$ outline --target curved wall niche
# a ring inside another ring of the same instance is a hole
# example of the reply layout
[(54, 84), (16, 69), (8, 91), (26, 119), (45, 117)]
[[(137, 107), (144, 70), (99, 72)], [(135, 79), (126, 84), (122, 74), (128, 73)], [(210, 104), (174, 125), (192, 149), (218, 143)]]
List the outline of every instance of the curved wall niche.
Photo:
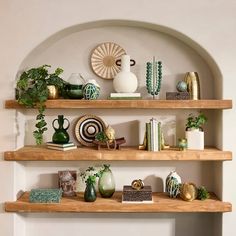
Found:
[(62, 67), (65, 71), (62, 78), (67, 79), (72, 72), (80, 72), (86, 79), (95, 78), (101, 86), (102, 90), (101, 98), (106, 98), (112, 90), (112, 81), (103, 80), (95, 75), (92, 71), (90, 64), (90, 56), (92, 51), (99, 43), (111, 41), (120, 44), (132, 58), (136, 60), (136, 66), (131, 70), (137, 75), (139, 82), (139, 86), (138, 90), (145, 95), (146, 94), (145, 81), (145, 63), (152, 60), (152, 56), (156, 56), (159, 60), (163, 61), (164, 71), (163, 86), (161, 91), (160, 98), (164, 100), (166, 91), (175, 91), (175, 87), (176, 81), (181, 80), (187, 71), (198, 71), (201, 81), (201, 91), (203, 99), (221, 98), (221, 91), (217, 88), (221, 85), (220, 72), (214, 61), (207, 52), (191, 39), (171, 29), (164, 27), (140, 22), (120, 21), (109, 21), (101, 22), (96, 22), (69, 27), (53, 35), (47, 39), (30, 52), (20, 66), (20, 70), (34, 66), (45, 64), (49, 64), (55, 67)]
[[(95, 78), (101, 86), (103, 99), (112, 91), (112, 82), (97, 77), (92, 71), (89, 61), (92, 50), (100, 43), (110, 41), (120, 44), (136, 61), (137, 65), (132, 70), (137, 75), (140, 85), (138, 90), (147, 95), (145, 87), (145, 64), (154, 56), (163, 61), (164, 69), (163, 85), (160, 96), (163, 100), (166, 91), (175, 91), (176, 81), (182, 79), (186, 71), (198, 71), (201, 79), (202, 98), (206, 99), (221, 98), (222, 78), (219, 68), (209, 54), (195, 42), (186, 36), (172, 29), (147, 23), (126, 21), (102, 21), (73, 26), (56, 33), (39, 45), (28, 54), (20, 66), (20, 70), (49, 63), (53, 68), (62, 67), (65, 71), (62, 78), (67, 79), (72, 72), (79, 72), (87, 79)], [(192, 232), (196, 235), (213, 235), (214, 223), (222, 221), (209, 214), (166, 214), (145, 215), (147, 220), (143, 216), (135, 216), (133, 221), (129, 216), (124, 214), (117, 216), (104, 214), (97, 216), (85, 214), (61, 216), (44, 214), (39, 216), (26, 215), (27, 232), (31, 232), (34, 226), (40, 228), (47, 222), (54, 222), (57, 227), (57, 232), (65, 232), (72, 224), (61, 224), (61, 222), (73, 222), (75, 227), (82, 233), (86, 225), (85, 220), (90, 217), (89, 222), (100, 222), (95, 227), (102, 227), (101, 223), (113, 225), (118, 222), (117, 227), (129, 225), (123, 229), (130, 228), (130, 223), (148, 223), (148, 231), (144, 228), (146, 232), (159, 232), (165, 235), (185, 236)], [(154, 191), (163, 191), (163, 185), (166, 175), (175, 168), (185, 181), (190, 180), (199, 185), (204, 185), (221, 196), (222, 190), (220, 185), (222, 181), (221, 162), (219, 165), (207, 162), (159, 162), (154, 164), (149, 162), (135, 163), (112, 162), (112, 166), (117, 182), (117, 187), (120, 191), (124, 183), (128, 183), (136, 176), (147, 179), (148, 184), (155, 186)], [(141, 117), (148, 119), (153, 116), (172, 117), (176, 124), (176, 137), (184, 136), (184, 122), (189, 111), (170, 111), (148, 110), (144, 112), (139, 110), (103, 110), (95, 109), (91, 110), (81, 109), (63, 111), (55, 110), (47, 110), (47, 121), (49, 125), (57, 114), (64, 113), (73, 123), (77, 117), (88, 112), (100, 116), (107, 122), (116, 128), (121, 136), (125, 135), (129, 145), (137, 145), (139, 140), (133, 121)], [(48, 162), (24, 162), (25, 190), (37, 187), (48, 187), (57, 186), (56, 174), (58, 170), (79, 168), (95, 164), (92, 162)], [(221, 112), (205, 111), (210, 121), (207, 128), (206, 144), (218, 146), (221, 144), (221, 133), (214, 135), (222, 126)], [(26, 110), (27, 116), (19, 114), (17, 118), (23, 125), (20, 134), (17, 138), (17, 142), (25, 144), (33, 144), (32, 130), (34, 129), (35, 111)], [(50, 140), (53, 131), (50, 126), (46, 141)], [(55, 226), (50, 227), (51, 232), (55, 232)], [(96, 228), (98, 233), (103, 231), (101, 230)]]

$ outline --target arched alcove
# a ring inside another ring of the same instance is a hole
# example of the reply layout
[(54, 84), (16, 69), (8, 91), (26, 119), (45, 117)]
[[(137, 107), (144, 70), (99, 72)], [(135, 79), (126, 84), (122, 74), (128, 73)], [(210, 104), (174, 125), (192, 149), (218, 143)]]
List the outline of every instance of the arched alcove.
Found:
[[(60, 67), (64, 69), (63, 79), (67, 79), (72, 72), (79, 72), (87, 79), (95, 78), (101, 86), (102, 93), (100, 98), (106, 98), (112, 90), (112, 81), (103, 80), (94, 74), (90, 66), (90, 56), (92, 51), (98, 44), (109, 41), (115, 42), (122, 46), (131, 57), (135, 59), (137, 63), (136, 67), (132, 69), (139, 79), (139, 90), (144, 98), (148, 97), (145, 88), (145, 64), (154, 56), (163, 61), (164, 69), (163, 86), (161, 91), (160, 98), (165, 100), (165, 91), (175, 91), (175, 86), (177, 81), (182, 79), (186, 71), (197, 71), (201, 79), (201, 90), (203, 99), (209, 99), (222, 98), (222, 76), (219, 68), (209, 53), (196, 42), (185, 35), (172, 29), (159, 25), (143, 22), (120, 20), (91, 22), (72, 26), (62, 30), (46, 39), (26, 56), (20, 66), (20, 70), (49, 63), (53, 68)], [(222, 192), (221, 187), (215, 180), (222, 182), (222, 175), (214, 174), (221, 168), (221, 164), (216, 164), (205, 162), (181, 162), (175, 161), (171, 162), (151, 163), (146, 162), (138, 163), (129, 163), (111, 162), (117, 181), (117, 189), (122, 191), (122, 186), (131, 182), (132, 178), (152, 177), (150, 183), (154, 183), (158, 178), (164, 180), (168, 173), (176, 169), (185, 181), (192, 181), (199, 185), (204, 185), (215, 192), (220, 196)], [(126, 136), (127, 143), (131, 145), (138, 145), (137, 121), (140, 116), (148, 119), (154, 116), (159, 116), (169, 121), (175, 120), (176, 137), (184, 137), (184, 123), (189, 111), (184, 110), (170, 111), (148, 110), (144, 112), (140, 110), (118, 110), (90, 109), (89, 113), (100, 116), (117, 130), (118, 135)], [(170, 235), (185, 235), (196, 227), (198, 232), (205, 235), (213, 235), (212, 230), (215, 219), (208, 215), (195, 214), (187, 215), (167, 215), (163, 215), (151, 217), (147, 215), (147, 220), (154, 219), (152, 224), (161, 227), (163, 218), (167, 223), (166, 232)], [(48, 188), (57, 185), (57, 171), (65, 169), (77, 169), (95, 164), (93, 162), (37, 163), (25, 164), (25, 185), (27, 189), (42, 187)], [(221, 134), (220, 130), (222, 121), (220, 111), (206, 111), (208, 117), (211, 121), (206, 131), (206, 145), (221, 146)], [(65, 114), (70, 121), (74, 121), (78, 116), (88, 113), (87, 109), (76, 109), (63, 111), (59, 110), (47, 111), (47, 121), (49, 125), (57, 114)], [(35, 121), (35, 111), (27, 110), (25, 118), (26, 127), (24, 144), (33, 144), (32, 132)], [(40, 228), (40, 221), (44, 223), (48, 220), (52, 221), (57, 217), (45, 215), (38, 217), (25, 217), (30, 232), (30, 227), (35, 224)], [(98, 217), (80, 215), (78, 219), (74, 214), (65, 220), (71, 220), (83, 228), (83, 224), (79, 222), (87, 217), (96, 222)], [(131, 220), (128, 216), (105, 216), (105, 220), (111, 219), (111, 224), (116, 217), (123, 224), (126, 219)], [(51, 126), (45, 141), (50, 141), (53, 131)], [(156, 186), (152, 191), (164, 191)], [(186, 232), (184, 227), (186, 220), (189, 220)], [(55, 223), (60, 227), (60, 220)], [(137, 216), (136, 221), (139, 217), (142, 221), (142, 216)], [(211, 135), (218, 131), (218, 135)], [(70, 129), (70, 134), (74, 131)], [(172, 231), (168, 232), (171, 227)]]
[[(148, 60), (152, 60), (152, 56), (156, 56), (158, 59), (163, 61), (164, 67), (164, 80), (171, 81), (169, 86), (163, 88), (161, 98), (165, 98), (165, 91), (174, 91), (175, 87), (175, 81), (182, 79), (186, 71), (199, 71), (201, 82), (202, 98), (222, 98), (222, 76), (219, 68), (209, 53), (195, 41), (190, 38), (186, 35), (168, 27), (140, 21), (113, 20), (91, 22), (75, 25), (64, 29), (50, 36), (32, 50), (25, 58), (20, 66), (20, 70), (33, 66), (37, 66), (43, 64), (50, 64), (55, 67), (59, 66), (65, 69), (64, 78), (67, 79), (70, 73), (75, 72), (83, 73), (85, 77), (98, 79), (104, 90), (108, 91), (112, 90), (111, 80), (109, 84), (96, 76), (92, 71), (90, 65), (90, 59), (91, 51), (100, 43), (110, 41), (120, 44), (126, 51), (133, 58), (137, 61), (137, 65), (133, 70), (138, 76), (140, 87), (140, 92), (145, 91), (143, 87), (145, 83), (145, 64)], [(105, 92), (104, 96), (108, 96)]]

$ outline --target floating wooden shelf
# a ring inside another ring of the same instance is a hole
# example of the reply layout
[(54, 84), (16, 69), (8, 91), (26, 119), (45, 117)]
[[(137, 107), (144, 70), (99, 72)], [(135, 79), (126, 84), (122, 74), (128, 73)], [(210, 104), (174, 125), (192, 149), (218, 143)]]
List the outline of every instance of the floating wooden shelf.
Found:
[(165, 150), (158, 152), (152, 152), (144, 150), (140, 150), (136, 147), (122, 147), (121, 150), (117, 150), (113, 151), (105, 149), (97, 150), (94, 148), (78, 148), (74, 150), (64, 151), (60, 151), (48, 149), (44, 146), (26, 146), (16, 151), (8, 151), (4, 153), (4, 159), (8, 161), (76, 161), (74, 160), (83, 161), (160, 161), (171, 161), (175, 160), (180, 161), (217, 161), (232, 160), (232, 153), (229, 151), (221, 151), (215, 148), (207, 148), (204, 150), (194, 150), (180, 151), (176, 149)]
[(143, 204), (135, 204), (123, 203), (121, 202), (122, 194), (121, 192), (116, 192), (112, 198), (102, 198), (98, 197), (96, 201), (92, 203), (84, 202), (83, 197), (83, 193), (79, 193), (77, 197), (69, 198), (62, 198), (61, 203), (52, 204), (34, 203), (29, 203), (29, 193), (25, 192), (16, 202), (5, 202), (5, 211), (10, 212), (45, 212), (49, 213), (54, 212), (97, 212), (104, 213), (102, 212), (113, 213), (126, 213), (149, 212), (153, 213), (164, 212), (221, 212), (228, 212), (232, 211), (232, 207), (230, 203), (218, 200), (215, 194), (211, 193), (211, 198), (204, 201), (199, 200), (195, 200), (192, 202), (187, 202), (180, 199), (172, 199), (168, 197), (165, 193), (153, 193), (153, 203)]
[[(96, 108), (100, 109), (102, 108), (109, 109), (126, 108), (131, 109), (129, 108), (138, 109), (232, 109), (232, 100), (83, 100), (61, 99), (57, 100), (48, 100), (46, 103), (46, 107), (51, 109), (55, 108), (56, 109), (67, 108), (71, 109), (72, 108)], [(18, 104), (17, 100), (7, 100), (5, 103), (5, 108), (9, 109), (13, 109), (26, 108), (23, 106)]]

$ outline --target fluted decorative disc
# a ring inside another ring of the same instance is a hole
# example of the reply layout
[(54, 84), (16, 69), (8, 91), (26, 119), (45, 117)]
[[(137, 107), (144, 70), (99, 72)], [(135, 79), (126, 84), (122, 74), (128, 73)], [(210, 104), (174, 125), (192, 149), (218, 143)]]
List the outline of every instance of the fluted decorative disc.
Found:
[(122, 47), (115, 43), (111, 42), (107, 42), (99, 45), (93, 50), (91, 57), (91, 65), (93, 70), (95, 74), (104, 79), (113, 79), (116, 74), (120, 71), (120, 66), (119, 68), (116, 64), (116, 60), (121, 59), (121, 56), (126, 54), (125, 50)]

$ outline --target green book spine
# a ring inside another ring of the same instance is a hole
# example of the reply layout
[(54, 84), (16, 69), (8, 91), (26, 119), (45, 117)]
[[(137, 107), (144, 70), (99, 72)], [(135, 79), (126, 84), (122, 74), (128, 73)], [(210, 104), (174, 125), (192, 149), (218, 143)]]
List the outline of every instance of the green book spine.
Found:
[(151, 124), (150, 123), (146, 123), (146, 127), (147, 139), (147, 150), (150, 151), (151, 151)]

